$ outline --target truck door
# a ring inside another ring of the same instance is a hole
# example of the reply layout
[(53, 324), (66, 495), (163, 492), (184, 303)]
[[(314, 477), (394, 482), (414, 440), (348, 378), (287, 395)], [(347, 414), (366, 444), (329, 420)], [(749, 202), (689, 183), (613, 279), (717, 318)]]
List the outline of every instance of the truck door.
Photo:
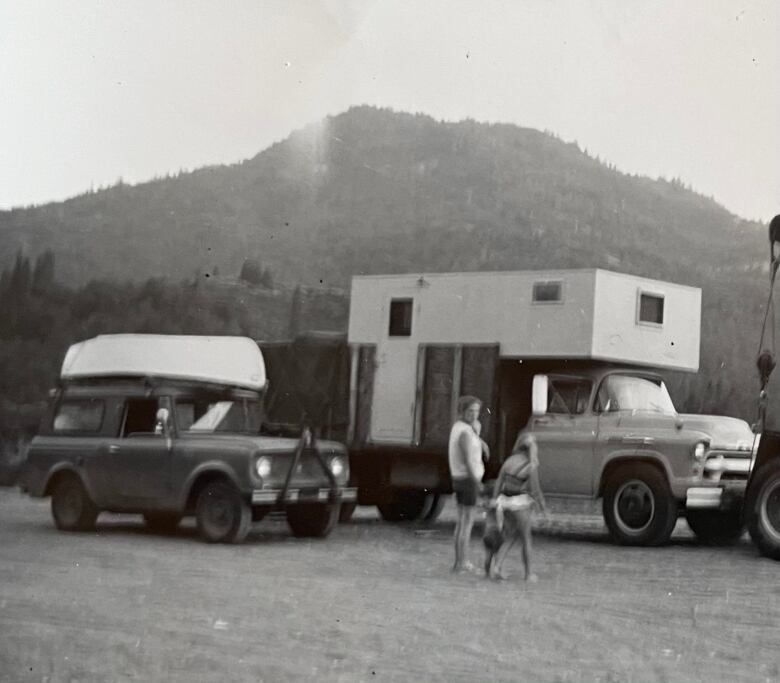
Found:
[(154, 432), (158, 407), (169, 407), (168, 399), (146, 398), (129, 398), (126, 402), (118, 436), (106, 442), (107, 452), (103, 460), (105, 464), (102, 476), (114, 500), (121, 500), (130, 506), (135, 502), (148, 502), (153, 499), (162, 500), (169, 492), (171, 459), (165, 437)]
[(559, 495), (592, 496), (594, 488), (594, 451), (596, 440), (598, 419), (589, 408), (593, 382), (587, 378), (563, 376), (549, 376), (548, 409), (545, 415), (531, 417), (530, 426), (537, 440), (540, 461), (539, 474), (541, 488), (546, 493)]

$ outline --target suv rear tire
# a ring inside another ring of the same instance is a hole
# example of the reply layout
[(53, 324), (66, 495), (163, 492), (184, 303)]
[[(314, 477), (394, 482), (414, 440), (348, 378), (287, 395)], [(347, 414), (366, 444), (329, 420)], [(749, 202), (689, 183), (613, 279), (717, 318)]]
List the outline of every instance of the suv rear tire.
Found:
[(239, 491), (232, 483), (222, 480), (217, 480), (206, 485), (197, 498), (196, 511), (197, 528), (202, 538), (209, 543), (240, 543), (245, 539), (250, 529), (252, 516), (249, 504), (244, 500)]
[(94, 529), (99, 510), (91, 500), (81, 480), (77, 475), (68, 473), (59, 476), (52, 490), (51, 507), (52, 515), (57, 528), (66, 531), (88, 531)]
[(780, 461), (774, 461), (766, 464), (754, 474), (753, 481), (759, 482), (750, 488), (746, 505), (746, 519), (749, 532), (752, 539), (757, 546), (762, 555), (773, 559), (780, 560)]
[(664, 544), (669, 540), (677, 518), (677, 506), (665, 477), (655, 466), (639, 462), (622, 466), (611, 474), (606, 484), (603, 502), (603, 513), (605, 521), (613, 540), (622, 545), (656, 546)]

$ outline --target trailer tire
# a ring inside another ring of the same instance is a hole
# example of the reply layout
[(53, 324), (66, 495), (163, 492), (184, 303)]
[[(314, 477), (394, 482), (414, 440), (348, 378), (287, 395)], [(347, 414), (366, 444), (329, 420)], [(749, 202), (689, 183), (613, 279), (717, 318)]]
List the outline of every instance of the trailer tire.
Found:
[(338, 521), (340, 512), (340, 505), (336, 503), (322, 504), (317, 503), (313, 504), (306, 504), (292, 505), (286, 508), (287, 521), (294, 536), (298, 537), (323, 538), (329, 535)]
[(637, 462), (621, 466), (612, 473), (605, 486), (605, 493), (603, 501), (603, 513), (606, 524), (613, 540), (622, 545), (656, 546), (665, 544), (669, 540), (677, 518), (677, 506), (665, 476), (655, 467), (645, 462)]
[(742, 512), (740, 508), (732, 510), (690, 510), (686, 512), (686, 520), (688, 525), (700, 541), (707, 545), (722, 546), (734, 544), (739, 540), (745, 531), (745, 527), (742, 520)]
[(430, 508), (425, 515), (424, 519), (429, 522), (433, 522), (438, 519), (445, 505), (447, 499), (444, 494), (430, 494)]
[(755, 473), (753, 480), (758, 483), (751, 487), (746, 504), (746, 519), (750, 536), (762, 555), (780, 561), (780, 461), (773, 461), (765, 465)]
[(350, 522), (353, 516), (356, 509), (357, 503), (353, 502), (346, 503), (342, 503), (339, 515), (339, 523), (346, 523)]
[(429, 494), (425, 491), (413, 490), (408, 491), (399, 491), (395, 492), (392, 502), (377, 504), (381, 517), (386, 521), (391, 522), (414, 521), (425, 517), (431, 509), (432, 498), (434, 494)]

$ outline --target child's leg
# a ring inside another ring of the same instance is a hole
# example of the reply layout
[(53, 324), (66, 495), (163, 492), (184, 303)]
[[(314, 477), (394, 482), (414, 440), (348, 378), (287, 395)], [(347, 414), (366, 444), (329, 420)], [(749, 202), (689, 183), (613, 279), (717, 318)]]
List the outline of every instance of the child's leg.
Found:
[(523, 560), (525, 571), (525, 577), (527, 581), (535, 582), (537, 579), (536, 575), (532, 573), (531, 564), (532, 542), (532, 515), (531, 510), (524, 510), (517, 513), (523, 556)]
[(513, 537), (506, 540), (501, 546), (494, 557), (491, 575), (491, 578), (506, 578), (502, 570), (505, 559), (511, 549), (517, 540)]

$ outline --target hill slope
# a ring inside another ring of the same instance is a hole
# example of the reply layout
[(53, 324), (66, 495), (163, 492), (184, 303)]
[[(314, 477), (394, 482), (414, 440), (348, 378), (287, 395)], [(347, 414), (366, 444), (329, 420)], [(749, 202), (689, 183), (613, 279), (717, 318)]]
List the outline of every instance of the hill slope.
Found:
[(248, 255), (271, 267), (278, 281), (345, 286), (353, 273), (602, 266), (699, 285), (716, 270), (746, 271), (763, 259), (763, 231), (677, 183), (625, 175), (548, 134), (511, 125), (437, 122), (430, 118), (361, 106), (298, 132), (242, 164), (207, 168), (134, 186), (120, 185), (58, 203), (0, 213), (0, 267), (7, 267), (20, 246), (33, 257), (47, 247), (55, 252), (59, 277), (74, 285), (95, 277), (138, 280), (162, 275), (178, 279), (209, 272), (237, 273)]

